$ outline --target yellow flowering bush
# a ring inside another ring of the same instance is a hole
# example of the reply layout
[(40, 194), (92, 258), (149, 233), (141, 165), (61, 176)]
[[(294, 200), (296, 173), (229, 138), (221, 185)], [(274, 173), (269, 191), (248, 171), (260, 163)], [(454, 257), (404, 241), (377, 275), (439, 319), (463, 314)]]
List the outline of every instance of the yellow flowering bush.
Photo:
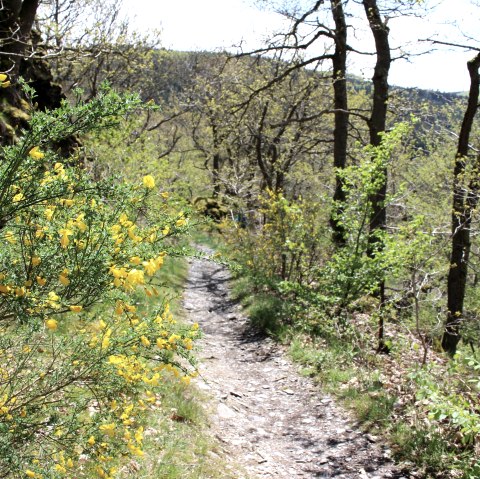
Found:
[[(167, 298), (160, 298), (156, 275), (169, 251), (166, 239), (187, 229), (188, 218), (185, 213), (170, 213), (166, 201), (156, 194), (154, 177), (148, 174), (140, 185), (130, 185), (111, 179), (95, 183), (74, 158), (62, 159), (52, 148), (68, 136), (114, 125), (117, 118), (139, 107), (138, 99), (105, 90), (95, 100), (73, 106), (65, 104), (58, 110), (48, 113), (32, 111), (31, 125), (16, 144), (0, 149), (0, 414), (0, 476), (20, 478), (115, 478), (118, 456), (143, 457), (143, 416), (157, 399), (156, 389), (165, 374), (172, 374), (187, 382), (195, 372), (192, 351), (199, 326), (179, 327), (170, 313)], [(143, 296), (158, 297), (155, 310), (150, 311), (137, 300)]]
[(300, 198), (294, 201), (288, 199), (280, 192), (267, 191), (259, 197), (259, 211), (263, 218), (256, 224), (250, 224), (248, 229), (239, 227), (236, 222), (226, 221), (223, 225), (227, 240), (232, 246), (231, 250), (236, 252), (233, 258), (239, 263), (254, 277), (273, 286), (280, 282), (307, 285), (314, 281), (316, 273), (326, 256), (326, 249), (328, 232), (318, 217), (327, 210), (319, 201), (313, 202)]

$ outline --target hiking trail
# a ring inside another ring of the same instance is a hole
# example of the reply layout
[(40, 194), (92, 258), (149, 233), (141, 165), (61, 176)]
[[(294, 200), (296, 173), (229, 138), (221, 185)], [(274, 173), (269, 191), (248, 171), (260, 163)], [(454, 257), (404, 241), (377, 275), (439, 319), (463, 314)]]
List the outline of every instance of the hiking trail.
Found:
[(212, 432), (220, 442), (224, 459), (231, 470), (236, 468), (235, 477), (239, 479), (268, 478), (289, 479), (300, 478), (375, 479), (386, 478), (405, 479), (414, 476), (396, 467), (390, 458), (390, 449), (377, 438), (361, 430), (348, 413), (341, 408), (310, 379), (301, 376), (286, 355), (283, 347), (264, 335), (252, 329), (240, 306), (230, 299), (229, 292), (230, 273), (224, 266), (202, 259), (191, 259), (189, 276), (184, 296), (184, 307), (191, 322), (198, 322), (205, 335), (200, 342), (200, 375), (195, 384), (212, 398), (213, 410), (211, 421)]

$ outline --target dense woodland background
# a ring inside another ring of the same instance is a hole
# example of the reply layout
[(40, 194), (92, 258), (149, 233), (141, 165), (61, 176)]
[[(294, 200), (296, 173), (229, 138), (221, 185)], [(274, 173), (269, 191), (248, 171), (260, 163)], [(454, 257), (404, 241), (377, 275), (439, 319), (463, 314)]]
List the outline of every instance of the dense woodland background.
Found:
[[(94, 443), (101, 440), (76, 416), (68, 427), (55, 425), (59, 417), (51, 409), (73, 400), (80, 410), (110, 401), (119, 385), (112, 380), (110, 393), (80, 398), (70, 390), (59, 398), (58, 392), (89, 381), (77, 371), (62, 377), (66, 359), (58, 359), (57, 382), (45, 390), (41, 401), (11, 379), (13, 371), (46, 367), (27, 346), (34, 340), (43, 342), (62, 320), (68, 337), (67, 298), (83, 302), (80, 328), (88, 329), (101, 304), (130, 304), (115, 292), (92, 298), (91, 282), (129, 294), (140, 285), (151, 298), (153, 289), (135, 276), (135, 265), (160, 269), (164, 255), (181, 256), (189, 223), (211, 232), (237, 276), (237, 294), (251, 305), (252, 319), (281, 340), (292, 342), (295, 356), (354, 405), (362, 403), (366, 419), (391, 437), (398, 455), (416, 463), (426, 477), (480, 477), (477, 436), (480, 428), (478, 394), (480, 297), (478, 283), (480, 245), (478, 241), (479, 157), (478, 143), (479, 49), (467, 41), (458, 47), (472, 50), (464, 74), (471, 79), (470, 91), (456, 94), (389, 86), (389, 68), (398, 57), (408, 55), (389, 46), (389, 17), (429, 14), (422, 2), (393, 0), (287, 2), (268, 5), (291, 19), (290, 28), (254, 52), (178, 52), (161, 49), (160, 36), (135, 33), (121, 16), (119, 2), (4, 0), (0, 9), (0, 53), (2, 160), (0, 231), (2, 280), (0, 306), (3, 323), (2, 433), (13, 435), (11, 441), (0, 440), (0, 476), (10, 477), (60, 477), (84, 452), (75, 452), (75, 435)], [(376, 64), (371, 82), (356, 77), (348, 71), (348, 57), (359, 54), (350, 21), (353, 11), (374, 37)], [(114, 245), (92, 244), (92, 252), (106, 251), (104, 260), (92, 253), (91, 262), (53, 261), (97, 225), (106, 232), (115, 227)], [(172, 358), (173, 353), (188, 356), (196, 332), (168, 332), (164, 363), (186, 375), (184, 364)], [(38, 167), (28, 163), (46, 156), (53, 170), (72, 168), (72, 186), (42, 190), (48, 165)], [(135, 191), (123, 217), (112, 192), (126, 181), (160, 191), (148, 199)], [(100, 346), (94, 364), (113, 356), (124, 362), (133, 352), (104, 352), (116, 327), (103, 326), (96, 333)], [(54, 222), (59, 214), (57, 252), (45, 244), (45, 258), (31, 250), (41, 236), (57, 238), (40, 217)], [(112, 443), (93, 455), (114, 455), (116, 435), (108, 433), (115, 415), (99, 417)], [(69, 429), (65, 439), (33, 451), (39, 436), (52, 436), (58, 428)], [(5, 356), (15, 335), (24, 359), (12, 367)], [(40, 262), (47, 268), (44, 277), (59, 278), (59, 289), (44, 288), (35, 269)], [(94, 464), (81, 477), (115, 477), (115, 470)], [(132, 326), (146, 359), (154, 338)], [(74, 224), (62, 210), (82, 197)], [(96, 217), (95, 208), (92, 201), (106, 205), (105, 218)], [(120, 258), (116, 249), (130, 240), (133, 246)], [(124, 447), (136, 454), (142, 440)], [(57, 358), (58, 345), (51, 345), (51, 358)], [(449, 45), (450, 38), (430, 42)], [(152, 244), (152, 253), (137, 245)], [(98, 386), (99, 376), (94, 376), (92, 390)], [(120, 215), (117, 226), (107, 223)], [(74, 273), (86, 280), (73, 282)]]

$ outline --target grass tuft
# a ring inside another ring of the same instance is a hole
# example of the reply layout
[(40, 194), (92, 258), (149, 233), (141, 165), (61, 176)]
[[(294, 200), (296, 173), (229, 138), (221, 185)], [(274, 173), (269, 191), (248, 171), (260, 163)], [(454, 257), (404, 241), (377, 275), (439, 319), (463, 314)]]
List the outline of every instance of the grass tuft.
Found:
[(151, 415), (150, 422), (145, 428), (145, 437), (144, 450), (146, 456), (144, 460), (128, 464), (121, 469), (120, 479), (125, 479), (133, 477), (140, 479), (224, 479), (234, 478), (225, 473), (226, 467), (220, 455), (216, 454), (217, 446), (209, 434), (206, 414), (201, 405), (205, 400), (202, 394), (193, 386), (186, 386), (172, 378), (166, 378), (164, 384), (161, 400)]

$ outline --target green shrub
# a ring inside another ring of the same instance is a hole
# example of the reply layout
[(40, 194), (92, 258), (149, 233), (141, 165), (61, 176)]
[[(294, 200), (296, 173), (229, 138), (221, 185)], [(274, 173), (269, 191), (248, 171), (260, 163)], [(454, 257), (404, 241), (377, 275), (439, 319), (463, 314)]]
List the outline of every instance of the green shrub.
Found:
[(115, 477), (114, 457), (121, 455), (142, 456), (143, 430), (142, 418), (156, 397), (156, 389), (165, 373), (180, 376), (187, 382), (193, 372), (191, 351), (198, 332), (197, 326), (180, 328), (173, 320), (167, 300), (159, 298), (155, 310), (143, 313), (134, 299), (139, 290), (147, 296), (156, 296), (155, 273), (161, 268), (167, 253), (166, 239), (186, 231), (188, 219), (184, 213), (168, 214), (166, 201), (159, 195), (155, 199), (155, 181), (152, 175), (145, 175), (141, 184), (133, 185), (111, 180), (94, 182), (74, 158), (62, 159), (50, 147), (66, 137), (113, 126), (118, 118), (141, 107), (138, 98), (132, 95), (119, 95), (105, 88), (98, 97), (88, 103), (66, 104), (54, 112), (31, 111), (30, 128), (19, 137), (18, 143), (1, 149), (0, 178), (0, 427), (0, 475), (6, 477), (61, 478), (75, 473), (76, 478)]

